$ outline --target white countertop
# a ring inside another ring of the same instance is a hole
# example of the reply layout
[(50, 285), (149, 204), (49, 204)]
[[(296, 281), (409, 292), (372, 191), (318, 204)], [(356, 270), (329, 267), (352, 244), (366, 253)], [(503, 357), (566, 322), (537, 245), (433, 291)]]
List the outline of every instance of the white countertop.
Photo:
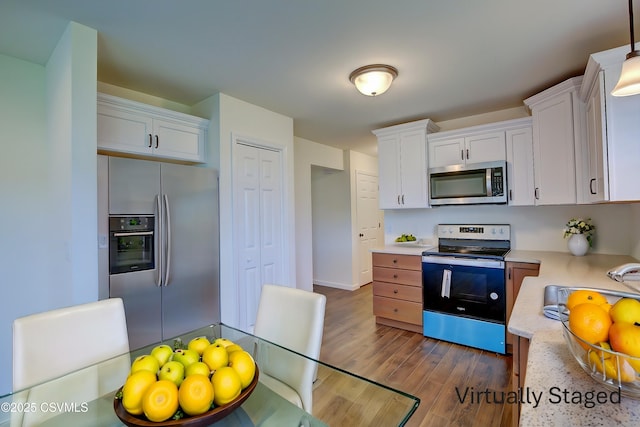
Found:
[(383, 246), (371, 249), (371, 252), (383, 253), (387, 253), (407, 255), (421, 255), (423, 251), (435, 248), (432, 244), (410, 243), (392, 244), (394, 243)]
[[(545, 317), (542, 312), (544, 287), (549, 284), (565, 286), (582, 286), (631, 292), (629, 288), (608, 278), (605, 273), (612, 267), (629, 262), (638, 262), (633, 258), (628, 256), (589, 254), (583, 257), (575, 257), (568, 253), (556, 252), (541, 252), (515, 251), (508, 255), (508, 261), (537, 262), (541, 264), (539, 277), (525, 277), (507, 326), (510, 333), (531, 339), (523, 395), (527, 393), (541, 397), (537, 407), (534, 399), (521, 405), (520, 426), (590, 426), (613, 425), (640, 426), (640, 401), (624, 397), (617, 403), (611, 401), (610, 392), (586, 374), (570, 354), (562, 334), (562, 325), (557, 321)], [(606, 392), (606, 403), (595, 403), (592, 408), (585, 407), (588, 392)]]

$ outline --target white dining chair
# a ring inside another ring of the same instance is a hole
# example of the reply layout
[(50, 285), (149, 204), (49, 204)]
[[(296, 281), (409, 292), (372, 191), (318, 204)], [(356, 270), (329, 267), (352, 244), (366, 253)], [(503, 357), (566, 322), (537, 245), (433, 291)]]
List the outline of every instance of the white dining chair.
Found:
[[(87, 402), (118, 388), (125, 380), (130, 368), (129, 346), (123, 300), (114, 298), (52, 310), (15, 319), (13, 323), (13, 392), (29, 389), (16, 394), (15, 399), (28, 402), (36, 407), (54, 402)], [(24, 414), (19, 417), (13, 416), (11, 424), (25, 426), (36, 425), (55, 414), (38, 411)], [(106, 362), (95, 366), (99, 362)]]
[(265, 284), (262, 288), (254, 330), (254, 335), (304, 355), (308, 358), (293, 355), (285, 351), (280, 351), (275, 347), (261, 346), (257, 354), (257, 362), (260, 369), (260, 381), (284, 398), (302, 408), (308, 413), (312, 413), (312, 390), (317, 365), (314, 360), (319, 358), (323, 334), (326, 297), (321, 294), (283, 286)]

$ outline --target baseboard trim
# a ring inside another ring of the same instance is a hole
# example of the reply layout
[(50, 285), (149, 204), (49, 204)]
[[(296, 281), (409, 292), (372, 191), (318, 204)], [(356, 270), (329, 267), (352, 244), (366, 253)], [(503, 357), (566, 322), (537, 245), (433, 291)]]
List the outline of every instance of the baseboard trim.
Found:
[(324, 286), (334, 288), (351, 291), (354, 291), (360, 288), (360, 286), (356, 284), (347, 284), (339, 283), (314, 280), (314, 284), (321, 286)]

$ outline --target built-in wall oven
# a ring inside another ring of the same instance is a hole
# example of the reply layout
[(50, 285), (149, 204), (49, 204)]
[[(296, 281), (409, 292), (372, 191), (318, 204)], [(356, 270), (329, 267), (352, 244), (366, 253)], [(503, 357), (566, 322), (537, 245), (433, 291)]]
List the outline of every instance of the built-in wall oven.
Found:
[(109, 216), (109, 271), (110, 275), (133, 272), (155, 269), (155, 254), (154, 250), (155, 242), (155, 216)]
[(425, 336), (444, 340), (504, 354), (506, 350), (506, 287), (504, 258), (510, 249), (510, 225), (464, 225), (442, 224), (437, 227), (438, 247), (422, 253), (423, 299), (423, 327)]

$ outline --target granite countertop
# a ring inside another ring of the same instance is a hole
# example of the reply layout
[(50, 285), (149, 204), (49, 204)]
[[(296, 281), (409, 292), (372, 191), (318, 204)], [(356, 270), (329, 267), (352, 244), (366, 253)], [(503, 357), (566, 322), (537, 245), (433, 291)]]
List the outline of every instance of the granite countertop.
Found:
[[(612, 267), (629, 262), (639, 262), (632, 257), (617, 255), (589, 254), (583, 257), (575, 257), (568, 253), (535, 251), (514, 251), (508, 255), (508, 261), (531, 262), (541, 263), (539, 277), (525, 277), (508, 323), (508, 332), (531, 339), (524, 387), (522, 391), (523, 401), (521, 408), (520, 426), (587, 426), (614, 425), (635, 426), (640, 425), (640, 401), (622, 396), (618, 404), (617, 395), (600, 385), (581, 369), (569, 352), (564, 341), (561, 323), (544, 316), (542, 312), (544, 287), (549, 284), (564, 286), (581, 286), (632, 292), (629, 288), (608, 278), (605, 273)], [(600, 402), (590, 395), (591, 391), (601, 397)]]

